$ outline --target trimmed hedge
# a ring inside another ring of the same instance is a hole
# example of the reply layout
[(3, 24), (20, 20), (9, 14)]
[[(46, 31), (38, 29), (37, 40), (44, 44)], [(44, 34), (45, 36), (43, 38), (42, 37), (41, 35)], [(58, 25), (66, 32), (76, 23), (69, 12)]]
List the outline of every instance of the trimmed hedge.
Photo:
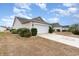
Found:
[(17, 30), (16, 29), (12, 29), (9, 31), (13, 34), (17, 34)]
[(18, 34), (22, 37), (31, 37), (31, 33), (29, 29), (25, 28), (20, 28)]
[(52, 29), (53, 28), (49, 26), (49, 33), (53, 33), (55, 31)]
[(32, 28), (31, 30), (32, 36), (36, 36), (37, 34), (37, 28)]
[(31, 32), (27, 32), (29, 33), (24, 33), (24, 37), (31, 37), (31, 35), (32, 37)]
[(12, 30), (16, 30), (14, 29), (10, 29), (10, 33)]
[(24, 28), (20, 28), (18, 29), (17, 30), (18, 35), (22, 30)]

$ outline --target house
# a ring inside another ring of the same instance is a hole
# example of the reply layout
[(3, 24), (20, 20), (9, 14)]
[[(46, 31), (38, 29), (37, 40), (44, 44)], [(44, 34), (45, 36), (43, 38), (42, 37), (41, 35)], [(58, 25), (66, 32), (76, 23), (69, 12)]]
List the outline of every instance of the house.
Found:
[(51, 24), (53, 28), (56, 32), (59, 32), (68, 31), (69, 27), (67, 24), (67, 26), (63, 26), (58, 23), (54, 23), (52, 24)]
[(6, 27), (4, 26), (0, 26), (0, 32), (4, 32), (6, 29)]
[(37, 28), (38, 33), (48, 33), (49, 27), (50, 26), (52, 26), (55, 31), (57, 32), (68, 31), (69, 27), (70, 26), (63, 26), (58, 23), (56, 23), (50, 24), (46, 22), (40, 17), (38, 17), (30, 19), (25, 18), (21, 17), (19, 17), (15, 16), (13, 24), (13, 28), (12, 26), (13, 29), (25, 28), (29, 28), (29, 29), (33, 28)]
[(48, 33), (49, 25), (48, 23), (44, 21), (41, 17), (31, 18), (33, 19), (28, 19), (20, 17), (15, 16), (13, 26), (12, 28), (14, 29), (25, 28), (29, 28), (29, 29), (33, 28), (37, 28), (38, 33)]

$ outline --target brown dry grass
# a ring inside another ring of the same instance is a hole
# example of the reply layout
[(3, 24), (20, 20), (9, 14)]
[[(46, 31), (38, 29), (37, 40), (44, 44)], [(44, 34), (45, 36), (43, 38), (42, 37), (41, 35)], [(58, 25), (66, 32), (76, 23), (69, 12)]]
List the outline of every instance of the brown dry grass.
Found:
[(24, 38), (17, 36), (19, 35), (14, 35), (10, 33), (2, 33), (4, 34), (0, 34), (0, 55), (4, 55), (5, 56), (6, 55), (11, 56), (9, 55), (18, 56), (16, 55), (21, 56), (47, 56), (45, 55), (49, 56), (53, 55), (51, 56), (55, 55), (53, 56), (59, 56), (64, 55), (62, 56), (67, 55), (65, 56), (70, 55), (79, 55), (79, 49), (74, 47), (73, 47), (63, 44), (53, 41), (39, 37), (38, 36), (29, 38)]

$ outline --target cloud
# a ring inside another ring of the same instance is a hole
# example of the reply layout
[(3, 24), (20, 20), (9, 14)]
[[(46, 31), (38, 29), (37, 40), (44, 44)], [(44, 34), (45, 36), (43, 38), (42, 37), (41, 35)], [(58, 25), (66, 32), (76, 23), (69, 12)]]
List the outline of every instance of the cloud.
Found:
[(37, 7), (38, 6), (43, 10), (47, 10), (47, 4), (43, 3), (36, 3)]
[(14, 6), (13, 11), (15, 14), (20, 13), (25, 13), (27, 11), (24, 9), (20, 9), (16, 7), (15, 8)]
[(68, 7), (68, 11), (71, 13), (75, 13), (79, 10), (77, 8), (73, 7), (69, 8)]
[(68, 7), (73, 7), (77, 5), (73, 3), (72, 3), (63, 3), (63, 6)]
[(69, 11), (61, 9), (54, 9), (49, 12), (51, 13), (55, 13), (61, 15), (59, 16), (64, 15), (62, 16), (66, 15), (69, 15)]
[(28, 3), (18, 3), (14, 5), (17, 7), (23, 9), (31, 10), (30, 6), (32, 5)]
[(54, 15), (54, 13), (58, 16), (67, 16), (72, 15), (77, 13), (79, 9), (77, 6), (77, 4), (73, 3), (63, 3), (63, 6), (68, 8), (61, 9), (63, 8), (58, 8), (50, 10), (49, 14), (50, 13), (53, 13)]
[(79, 14), (74, 14), (73, 17), (78, 18), (79, 21)]
[[(15, 4), (15, 6), (14, 5), (13, 12), (15, 16), (20, 16), (20, 17), (24, 17), (30, 19), (32, 17), (32, 14), (30, 12), (27, 12), (27, 11), (30, 11), (30, 9), (29, 9), (30, 7), (29, 6), (30, 6), (30, 4)], [(27, 6), (24, 5), (27, 5)], [(18, 7), (17, 7), (18, 6)], [(27, 7), (28, 6), (28, 7)]]
[(6, 27), (10, 26), (11, 27), (13, 23), (14, 17), (14, 15), (10, 16), (7, 16), (1, 19), (3, 24), (3, 26), (8, 26)]
[(31, 19), (31, 17), (27, 15), (22, 13), (19, 13), (15, 15), (17, 16), (26, 18)]
[(74, 14), (72, 13), (77, 13), (78, 9), (79, 8), (73, 7), (71, 7), (67, 9), (62, 9), (58, 8), (56, 9), (50, 10), (50, 13), (54, 13), (60, 16), (68, 16)]
[(59, 19), (58, 17), (53, 17), (55, 18), (50, 18), (48, 19), (49, 23), (58, 23)]

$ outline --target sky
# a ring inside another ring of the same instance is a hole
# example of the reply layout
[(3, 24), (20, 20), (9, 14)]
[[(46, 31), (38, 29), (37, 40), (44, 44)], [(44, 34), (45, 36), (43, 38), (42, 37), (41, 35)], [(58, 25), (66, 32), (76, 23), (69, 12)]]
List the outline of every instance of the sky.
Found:
[(58, 23), (62, 25), (69, 25), (77, 23), (79, 23), (79, 5), (78, 7), (79, 4), (78, 3), (74, 4), (76, 3), (0, 3), (0, 26), (10, 26), (11, 27), (13, 23), (15, 15), (16, 16), (23, 17), (29, 19), (36, 18), (34, 17), (39, 17), (39, 16), (44, 20), (49, 23)]

